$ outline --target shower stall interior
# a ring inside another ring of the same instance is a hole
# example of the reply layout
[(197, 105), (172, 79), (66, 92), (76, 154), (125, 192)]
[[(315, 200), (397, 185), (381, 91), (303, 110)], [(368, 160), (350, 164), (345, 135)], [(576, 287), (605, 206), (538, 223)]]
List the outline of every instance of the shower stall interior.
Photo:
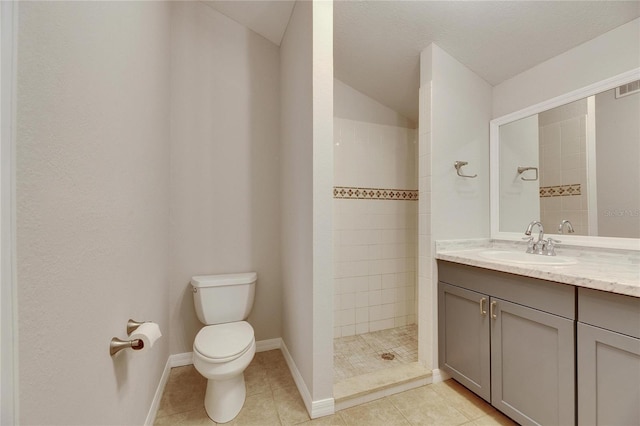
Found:
[(333, 202), (334, 228), (334, 384), (377, 374), (396, 366), (418, 361), (416, 276), (418, 212), (417, 129), (334, 118), (334, 198)]

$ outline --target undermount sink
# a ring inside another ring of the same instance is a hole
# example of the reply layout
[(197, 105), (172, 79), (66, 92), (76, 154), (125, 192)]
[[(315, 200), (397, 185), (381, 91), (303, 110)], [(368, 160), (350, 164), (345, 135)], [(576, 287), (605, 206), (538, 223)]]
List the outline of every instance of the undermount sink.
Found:
[(487, 250), (479, 253), (479, 256), (487, 259), (521, 264), (536, 265), (550, 265), (555, 266), (572, 265), (577, 263), (576, 259), (570, 257), (558, 256), (550, 256), (540, 255), (522, 252), (495, 250)]

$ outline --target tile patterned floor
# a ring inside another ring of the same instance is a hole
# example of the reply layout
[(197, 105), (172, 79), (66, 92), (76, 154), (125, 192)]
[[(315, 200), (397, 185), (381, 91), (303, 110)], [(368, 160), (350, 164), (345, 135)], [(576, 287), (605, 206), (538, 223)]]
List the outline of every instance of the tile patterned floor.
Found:
[[(476, 396), (452, 380), (432, 385), (425, 386), (337, 412), (331, 416), (310, 420), (281, 352), (274, 350), (257, 354), (245, 373), (247, 396), (244, 407), (236, 418), (227, 424), (264, 426), (293, 425), (395, 426), (406, 425), (469, 425), (482, 426), (515, 424)], [(162, 398), (155, 425), (195, 425), (216, 425), (206, 415), (203, 405), (206, 382), (192, 366), (173, 368)]]
[[(418, 339), (416, 324), (358, 335), (336, 338), (334, 340), (334, 383), (356, 376), (403, 364), (407, 364), (418, 360), (418, 351), (417, 347)], [(382, 353), (390, 353), (394, 355), (394, 360), (382, 360)]]

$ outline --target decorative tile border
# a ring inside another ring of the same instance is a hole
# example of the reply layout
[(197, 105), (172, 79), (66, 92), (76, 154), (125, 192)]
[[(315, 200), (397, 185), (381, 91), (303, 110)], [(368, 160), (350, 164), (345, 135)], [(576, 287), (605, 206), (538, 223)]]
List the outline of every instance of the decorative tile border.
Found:
[(547, 197), (570, 196), (581, 195), (581, 184), (571, 184), (569, 185), (550, 186), (544, 187), (540, 187), (539, 191), (540, 197)]
[(414, 201), (418, 200), (418, 190), (385, 189), (381, 188), (370, 188), (348, 187), (334, 187), (333, 192), (334, 198), (341, 199), (363, 199), (386, 200), (409, 200)]

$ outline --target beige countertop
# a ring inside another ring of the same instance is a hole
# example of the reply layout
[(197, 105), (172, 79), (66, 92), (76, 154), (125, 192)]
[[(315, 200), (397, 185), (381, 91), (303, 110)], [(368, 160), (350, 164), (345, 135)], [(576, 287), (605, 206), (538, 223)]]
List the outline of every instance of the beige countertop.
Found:
[(640, 297), (640, 252), (624, 250), (597, 249), (589, 247), (566, 247), (558, 246), (556, 250), (558, 255), (575, 259), (575, 264), (559, 266), (525, 264), (494, 260), (483, 257), (481, 253), (488, 250), (525, 251), (527, 245), (518, 242), (484, 239), (476, 240), (448, 240), (436, 241), (436, 258), (442, 260), (535, 278), (631, 296)]

